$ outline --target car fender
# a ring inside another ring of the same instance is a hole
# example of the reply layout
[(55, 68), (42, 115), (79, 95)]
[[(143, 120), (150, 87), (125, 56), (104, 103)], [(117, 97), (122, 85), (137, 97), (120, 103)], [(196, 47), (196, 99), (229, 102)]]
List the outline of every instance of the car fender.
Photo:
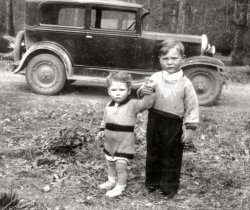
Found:
[(43, 42), (39, 42), (33, 45), (26, 51), (17, 67), (13, 72), (16, 73), (20, 72), (22, 70), (26, 67), (28, 62), (33, 56), (38, 54), (40, 52), (49, 52), (55, 54), (61, 59), (64, 64), (66, 70), (66, 74), (68, 78), (69, 77), (73, 74), (73, 71), (72, 60), (68, 52), (63, 48), (57, 44), (53, 42), (45, 41), (41, 41)]
[(182, 64), (181, 68), (185, 71), (185, 69), (186, 69), (192, 66), (198, 66), (196, 65), (212, 67), (212, 69), (214, 69), (218, 71), (219, 73), (223, 72), (224, 67), (225, 67), (224, 63), (220, 60), (216, 58), (212, 57), (204, 56), (192, 56), (194, 57), (189, 57), (184, 60), (186, 61)]

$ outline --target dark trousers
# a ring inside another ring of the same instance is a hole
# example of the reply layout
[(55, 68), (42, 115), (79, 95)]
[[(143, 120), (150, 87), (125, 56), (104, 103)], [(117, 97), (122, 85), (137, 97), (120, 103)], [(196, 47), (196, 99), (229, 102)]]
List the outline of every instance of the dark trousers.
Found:
[(146, 169), (146, 187), (155, 187), (160, 188), (162, 192), (167, 193), (177, 193), (179, 182), (181, 169), (183, 150), (183, 144), (181, 143), (182, 129), (183, 120), (176, 118), (171, 118), (149, 111), (148, 119), (147, 132), (146, 139), (147, 137), (147, 146)]

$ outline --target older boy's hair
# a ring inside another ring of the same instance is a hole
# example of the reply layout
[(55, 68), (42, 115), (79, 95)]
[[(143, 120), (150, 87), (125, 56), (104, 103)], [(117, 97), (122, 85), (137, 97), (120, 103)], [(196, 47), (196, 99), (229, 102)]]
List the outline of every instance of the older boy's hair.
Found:
[(125, 72), (112, 72), (114, 73), (110, 73), (106, 80), (108, 88), (109, 86), (110, 88), (110, 86), (112, 82), (112, 81), (116, 81), (124, 83), (126, 83), (127, 87), (130, 88), (132, 84), (132, 78), (130, 74)]
[(184, 53), (185, 49), (183, 43), (179, 41), (172, 39), (168, 39), (164, 41), (160, 44), (160, 49), (159, 53), (160, 57), (162, 55), (166, 55), (169, 51), (171, 49), (176, 48), (179, 52), (182, 57), (184, 56)]

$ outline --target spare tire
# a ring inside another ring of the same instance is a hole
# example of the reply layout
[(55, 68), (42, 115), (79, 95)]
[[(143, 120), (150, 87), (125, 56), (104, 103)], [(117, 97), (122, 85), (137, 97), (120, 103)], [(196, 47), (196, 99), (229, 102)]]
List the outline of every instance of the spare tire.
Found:
[(22, 56), (25, 51), (24, 38), (24, 31), (19, 31), (16, 36), (14, 44), (14, 60), (15, 62), (21, 60)]
[(214, 69), (204, 66), (194, 66), (194, 67), (184, 70), (185, 75), (190, 79), (193, 84), (195, 90), (197, 94), (199, 105), (206, 106), (210, 106), (216, 104), (216, 102), (222, 91), (222, 85), (223, 85), (221, 77), (219, 73)]

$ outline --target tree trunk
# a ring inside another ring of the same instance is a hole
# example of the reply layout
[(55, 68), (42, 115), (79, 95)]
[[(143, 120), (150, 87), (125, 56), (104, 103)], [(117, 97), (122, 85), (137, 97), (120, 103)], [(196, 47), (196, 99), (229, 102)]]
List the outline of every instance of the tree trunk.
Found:
[(234, 38), (234, 43), (232, 55), (232, 64), (235, 65), (244, 65), (245, 55), (246, 57), (247, 51), (247, 47), (245, 42), (247, 41), (247, 32), (248, 34), (247, 26), (247, 22), (248, 4), (248, 0), (235, 0), (234, 17), (234, 22), (236, 25), (237, 30), (236, 31)]
[(6, 30), (7, 34), (12, 36), (14, 35), (14, 31), (13, 16), (13, 0), (6, 0)]
[(178, 15), (178, 19), (177, 24), (176, 33), (180, 33), (183, 34), (185, 30), (186, 20), (186, 12), (185, 10), (186, 0), (179, 0)]

